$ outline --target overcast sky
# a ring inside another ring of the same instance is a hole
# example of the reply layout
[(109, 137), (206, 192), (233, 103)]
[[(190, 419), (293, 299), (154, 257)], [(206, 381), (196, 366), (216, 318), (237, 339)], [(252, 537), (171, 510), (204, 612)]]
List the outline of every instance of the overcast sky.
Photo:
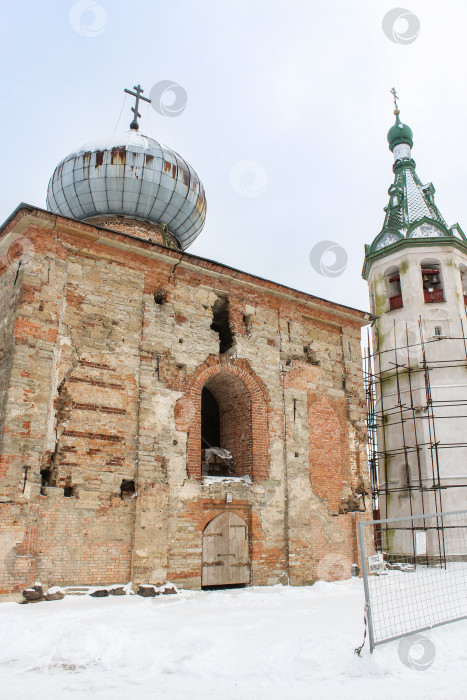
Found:
[[(467, 232), (467, 42), (467, 5), (462, 1), (409, 0), (396, 20), (386, 13), (399, 5), (383, 0), (230, 0), (171, 0), (33, 1), (17, 0), (3, 4), (0, 40), (3, 66), (0, 97), (0, 116), (2, 124), (0, 220), (4, 220), (21, 201), (44, 207), (48, 181), (58, 161), (84, 142), (129, 129), (131, 100), (122, 90), (141, 83), (146, 95), (163, 80), (180, 86), (177, 97), (166, 91), (155, 108), (143, 105), (140, 131), (175, 149), (195, 168), (205, 186), (208, 208), (205, 229), (188, 251), (338, 302), (368, 310), (367, 286), (361, 278), (364, 243), (370, 243), (381, 229), (394, 162), (385, 137), (394, 119), (390, 89), (395, 85), (400, 97), (401, 118), (414, 129), (414, 156), (421, 181), (435, 183), (437, 204), (449, 225), (458, 221)], [(336, 255), (327, 251), (322, 241), (332, 241)], [(171, 107), (178, 115), (164, 115)]]

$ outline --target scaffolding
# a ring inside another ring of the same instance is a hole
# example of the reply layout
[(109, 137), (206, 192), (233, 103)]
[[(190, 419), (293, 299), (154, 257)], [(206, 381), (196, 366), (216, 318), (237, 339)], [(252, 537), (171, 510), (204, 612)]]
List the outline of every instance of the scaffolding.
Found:
[[(376, 520), (393, 518), (402, 515), (409, 517), (442, 512), (453, 509), (452, 502), (462, 500), (457, 490), (467, 487), (467, 461), (460, 451), (467, 448), (467, 404), (467, 384), (454, 385), (452, 393), (445, 379), (448, 374), (457, 378), (467, 371), (467, 339), (461, 318), (461, 335), (456, 337), (444, 335), (425, 338), (422, 317), (416, 321), (402, 325), (394, 322), (393, 341), (389, 349), (381, 351), (377, 328), (373, 339), (368, 328), (363, 367), (367, 423), (367, 448), (372, 494), (373, 515)], [(432, 531), (431, 544), (426, 553), (426, 563), (436, 561), (445, 565), (449, 553), (445, 545), (443, 518), (421, 525)], [(375, 546), (378, 551), (387, 546), (388, 537), (383, 524), (375, 533)], [(462, 469), (464, 473), (453, 476), (447, 475), (443, 465), (454, 463), (457, 470)], [(416, 535), (413, 531), (413, 557), (416, 562)], [(394, 477), (394, 466), (397, 462), (400, 471)], [(445, 421), (451, 422), (447, 431)], [(395, 551), (396, 558), (402, 553)]]

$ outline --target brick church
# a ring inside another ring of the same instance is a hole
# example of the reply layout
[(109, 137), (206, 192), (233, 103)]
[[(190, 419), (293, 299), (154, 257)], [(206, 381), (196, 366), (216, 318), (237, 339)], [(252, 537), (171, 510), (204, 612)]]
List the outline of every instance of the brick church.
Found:
[(357, 521), (369, 517), (371, 506), (366, 461), (360, 331), (370, 315), (187, 253), (186, 249), (202, 230), (206, 214), (205, 191), (195, 171), (177, 153), (138, 131), (139, 85), (131, 130), (104, 143), (88, 144), (65, 157), (54, 171), (48, 187), (47, 210), (21, 203), (0, 230), (0, 592), (16, 591), (39, 579), (44, 585), (108, 584), (126, 582), (161, 584), (169, 580), (184, 588), (236, 585), (310, 584), (315, 580), (349, 576), (351, 564), (357, 561)]

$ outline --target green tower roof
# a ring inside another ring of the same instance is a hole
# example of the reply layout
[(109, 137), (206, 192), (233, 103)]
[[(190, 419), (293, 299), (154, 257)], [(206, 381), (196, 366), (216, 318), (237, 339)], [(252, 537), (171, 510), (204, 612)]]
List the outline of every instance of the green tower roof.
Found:
[(423, 185), (416, 172), (416, 166), (411, 154), (413, 139), (412, 129), (399, 120), (399, 110), (395, 108), (396, 121), (388, 133), (389, 148), (393, 153), (395, 146), (405, 143), (408, 148), (400, 150), (396, 153), (393, 168), (395, 176), (393, 183), (388, 190), (389, 202), (385, 209), (385, 217), (382, 229), (370, 245), (365, 245), (365, 258), (362, 275), (367, 280), (374, 260), (390, 254), (402, 247), (453, 244), (467, 252), (467, 238), (458, 224), (449, 228), (434, 201), (435, 187), (430, 183)]

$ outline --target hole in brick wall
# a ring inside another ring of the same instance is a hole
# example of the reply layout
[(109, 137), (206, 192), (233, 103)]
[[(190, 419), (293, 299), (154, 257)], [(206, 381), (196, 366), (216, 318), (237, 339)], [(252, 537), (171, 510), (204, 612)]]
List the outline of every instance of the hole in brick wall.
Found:
[(210, 328), (219, 334), (219, 353), (222, 354), (232, 347), (234, 339), (230, 327), (229, 320), (228, 299), (224, 297), (218, 297), (212, 308), (213, 316), (213, 320)]
[(41, 477), (41, 495), (47, 495), (47, 488), (50, 487), (55, 486), (55, 481), (53, 473), (51, 469), (44, 469), (40, 471)]
[(298, 458), (299, 457), (299, 453), (297, 452), (294, 453), (295, 458)]
[(154, 292), (154, 300), (157, 305), (162, 305), (167, 302), (166, 301), (166, 297), (167, 295), (165, 291), (161, 289), (159, 289)]
[(66, 498), (73, 497), (75, 494), (75, 487), (72, 485), (71, 480), (71, 476), (67, 476), (65, 480), (64, 491), (64, 497), (68, 497)]
[(252, 325), (251, 320), (251, 315), (248, 315), (244, 314), (243, 317), (243, 321), (246, 331), (247, 337), (251, 336)]
[(303, 347), (303, 351), (305, 355), (306, 359), (306, 361), (310, 364), (319, 366), (320, 362), (317, 358), (316, 351), (314, 350), (313, 349), (311, 345), (307, 345)]
[(48, 469), (44, 469), (40, 471), (41, 477), (41, 486), (48, 486), (52, 485), (52, 471)]
[(134, 480), (129, 480), (123, 479), (121, 484), (120, 491), (120, 495), (121, 499), (129, 499), (133, 498), (136, 494), (135, 484)]

